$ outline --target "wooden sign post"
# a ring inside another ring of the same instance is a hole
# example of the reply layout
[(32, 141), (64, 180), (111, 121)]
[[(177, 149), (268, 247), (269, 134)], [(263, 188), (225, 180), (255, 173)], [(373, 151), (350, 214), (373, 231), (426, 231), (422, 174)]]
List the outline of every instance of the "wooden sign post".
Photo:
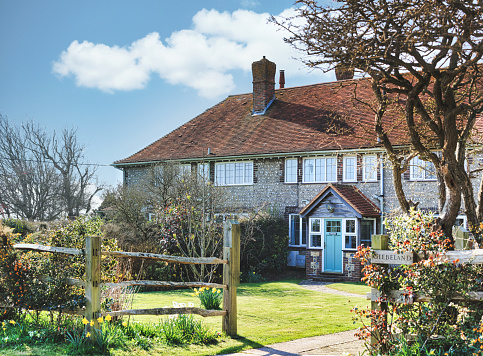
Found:
[(224, 229), (224, 259), (228, 260), (228, 264), (223, 265), (223, 282), (227, 287), (223, 293), (223, 304), (226, 314), (223, 318), (222, 325), (222, 330), (229, 336), (233, 337), (237, 335), (237, 287), (239, 283), (240, 275), (240, 225), (237, 221), (229, 220), (225, 222)]

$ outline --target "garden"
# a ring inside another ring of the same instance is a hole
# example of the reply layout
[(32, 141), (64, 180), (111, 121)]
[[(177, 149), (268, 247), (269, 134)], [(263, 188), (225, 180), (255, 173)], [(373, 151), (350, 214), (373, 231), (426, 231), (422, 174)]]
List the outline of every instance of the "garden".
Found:
[[(82, 247), (86, 236), (103, 235), (102, 250), (113, 251), (118, 249), (118, 242), (103, 231), (105, 223), (102, 219), (84, 217), (49, 229), (36, 231), (27, 223), (19, 221), (5, 221), (0, 234), (2, 243), (0, 272), (1, 314), (0, 348), (3, 355), (36, 354), (63, 355), (86, 355), (90, 354), (137, 355), (159, 354), (202, 355), (226, 353), (299, 338), (347, 330), (355, 328), (349, 311), (355, 302), (339, 296), (325, 295), (305, 289), (298, 285), (300, 279), (271, 282), (269, 276), (258, 273), (260, 266), (267, 263), (266, 258), (258, 259), (253, 251), (244, 256), (242, 275), (244, 282), (238, 288), (238, 337), (228, 337), (222, 331), (221, 317), (203, 318), (198, 315), (175, 314), (163, 316), (138, 315), (134, 316), (112, 316), (105, 313), (130, 308), (200, 308), (212, 310), (221, 308), (221, 290), (217, 288), (198, 287), (179, 290), (129, 287), (112, 289), (104, 287), (101, 294), (101, 316), (92, 321), (75, 312), (86, 305), (82, 286), (71, 282), (85, 275), (84, 256), (39, 253), (35, 251), (21, 252), (11, 247), (15, 243), (35, 243), (47, 246)], [(106, 284), (130, 279), (139, 272), (122, 260), (103, 255), (101, 279)], [(170, 272), (171, 280), (181, 280), (180, 275), (188, 275), (190, 271), (182, 270), (182, 266), (175, 266)], [(265, 226), (270, 218), (265, 215), (256, 227)], [(167, 267), (165, 263), (157, 263), (151, 272)], [(213, 274), (214, 283), (221, 273), (216, 269)], [(358, 304), (366, 302), (362, 294)], [(249, 245), (244, 251), (251, 251)]]

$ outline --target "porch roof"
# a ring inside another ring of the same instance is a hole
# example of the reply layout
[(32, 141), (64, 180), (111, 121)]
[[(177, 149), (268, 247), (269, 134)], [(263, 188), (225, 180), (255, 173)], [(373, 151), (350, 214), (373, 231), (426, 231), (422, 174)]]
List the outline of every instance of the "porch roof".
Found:
[(352, 185), (345, 185), (329, 183), (326, 187), (319, 192), (299, 213), (300, 215), (305, 216), (315, 207), (319, 204), (322, 199), (326, 196), (329, 191), (331, 191), (337, 195), (342, 199), (359, 214), (363, 217), (380, 217), (381, 213), (380, 209), (373, 203), (358, 189)]

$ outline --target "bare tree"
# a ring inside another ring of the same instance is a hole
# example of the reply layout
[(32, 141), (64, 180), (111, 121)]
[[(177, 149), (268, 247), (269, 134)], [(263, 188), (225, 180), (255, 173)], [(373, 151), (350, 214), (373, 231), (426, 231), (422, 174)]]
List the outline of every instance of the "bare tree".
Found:
[(94, 182), (95, 169), (88, 166), (83, 169), (84, 149), (77, 142), (74, 130), (64, 130), (61, 140), (57, 140), (55, 132), (51, 137), (43, 130), (31, 123), (18, 127), (11, 124), (6, 117), (0, 115), (0, 203), (10, 215), (31, 220), (53, 220), (64, 215), (78, 216), (82, 210), (88, 212), (91, 208), (92, 197), (102, 188), (96, 185), (93, 190), (91, 186)]
[(51, 220), (59, 217), (62, 211), (58, 203), (59, 193), (59, 179), (54, 167), (41, 156), (30, 150), (29, 143), (22, 134), (21, 130), (10, 125), (6, 117), (0, 116), (0, 171), (0, 204), (6, 207), (7, 213), (20, 218), (31, 220)]
[[(404, 194), (400, 175), (406, 168), (410, 158), (416, 156), (433, 163), (437, 171), (441, 195), (440, 226), (449, 237), (463, 199), (469, 226), (476, 227), (483, 218), (483, 206), (475, 200), (470, 172), (465, 171), (466, 154), (474, 134), (474, 125), (483, 108), (482, 69), (480, 63), (483, 53), (483, 3), (473, 1), (365, 0), (357, 1), (347, 0), (338, 2), (338, 8), (325, 7), (312, 0), (300, 0), (296, 16), (292, 18), (271, 19), (292, 34), (286, 41), (307, 54), (304, 61), (309, 67), (323, 67), (327, 70), (340, 66), (369, 77), (375, 101), (367, 103), (374, 111), (374, 129), (386, 151), (394, 169), (394, 182), (400, 206), (406, 213), (411, 205)], [(396, 106), (400, 108), (412, 148), (404, 153), (391, 138), (383, 117)], [(483, 195), (480, 188), (479, 201)]]
[(32, 152), (39, 155), (56, 169), (61, 178), (61, 189), (60, 196), (62, 200), (63, 206), (68, 217), (74, 217), (79, 216), (82, 211), (89, 212), (91, 209), (91, 203), (93, 198), (102, 188), (95, 180), (96, 167), (86, 164), (84, 160), (84, 147), (77, 142), (76, 130), (72, 129), (64, 129), (59, 138), (55, 132), (50, 136), (38, 126), (28, 122), (24, 127), (25, 136), (31, 147)]

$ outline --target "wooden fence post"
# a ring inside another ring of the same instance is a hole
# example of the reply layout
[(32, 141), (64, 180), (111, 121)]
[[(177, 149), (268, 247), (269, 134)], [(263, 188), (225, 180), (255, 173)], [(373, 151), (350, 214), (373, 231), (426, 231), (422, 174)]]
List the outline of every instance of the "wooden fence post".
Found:
[(227, 285), (227, 287), (223, 293), (223, 307), (226, 312), (222, 322), (222, 330), (229, 336), (233, 337), (237, 335), (237, 287), (239, 283), (240, 275), (240, 224), (232, 219), (225, 222), (224, 229), (224, 248), (223, 255), (224, 259), (228, 260), (228, 264), (225, 264), (223, 268), (223, 284)]
[(101, 249), (100, 236), (86, 236), (86, 284), (85, 288), (86, 298), (86, 306), (85, 317), (89, 322), (94, 321), (93, 325), (87, 324), (86, 327), (86, 332), (91, 332), (91, 340), (97, 337), (96, 333), (92, 332), (92, 327), (99, 331), (99, 324), (97, 319), (100, 315), (100, 274)]
[[(371, 246), (372, 250), (388, 250), (389, 248), (388, 241), (390, 236), (386, 235), (371, 235)], [(378, 294), (378, 290), (375, 288), (371, 288), (371, 310), (376, 311), (387, 311), (388, 306), (388, 302), (378, 302), (374, 301), (373, 295)], [(378, 331), (374, 331), (374, 324), (371, 319), (371, 346), (377, 343), (380, 336)], [(387, 316), (386, 318), (386, 326), (387, 324)]]

